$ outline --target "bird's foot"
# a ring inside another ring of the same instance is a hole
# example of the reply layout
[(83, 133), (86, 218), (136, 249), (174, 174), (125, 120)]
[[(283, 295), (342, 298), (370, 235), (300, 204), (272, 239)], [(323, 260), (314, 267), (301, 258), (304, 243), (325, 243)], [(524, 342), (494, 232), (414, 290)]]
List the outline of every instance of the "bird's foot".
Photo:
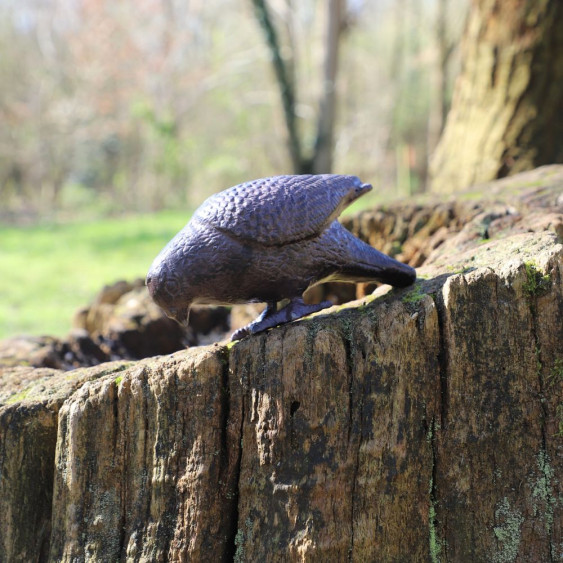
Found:
[(236, 330), (231, 336), (231, 342), (234, 342), (242, 339), (252, 334), (249, 328), (249, 324)]
[(245, 337), (306, 316), (333, 305), (331, 301), (325, 301), (321, 303), (309, 305), (304, 303), (302, 298), (296, 298), (291, 300), (287, 306), (276, 312), (275, 305), (268, 304), (266, 310), (253, 322), (235, 331), (231, 337), (231, 341), (239, 340)]
[(231, 341), (235, 341), (239, 340), (256, 332), (258, 332), (261, 330), (254, 330), (254, 327), (259, 325), (263, 322), (265, 318), (270, 316), (277, 311), (277, 302), (268, 302), (266, 307), (262, 313), (253, 321), (247, 325), (236, 330), (231, 336)]

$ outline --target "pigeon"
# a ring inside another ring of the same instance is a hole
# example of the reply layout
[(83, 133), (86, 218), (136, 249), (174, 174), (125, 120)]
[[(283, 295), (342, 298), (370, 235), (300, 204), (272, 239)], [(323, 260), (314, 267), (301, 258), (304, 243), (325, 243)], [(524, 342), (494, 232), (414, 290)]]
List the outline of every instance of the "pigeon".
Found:
[[(373, 188), (355, 176), (330, 174), (317, 175), (283, 175), (259, 179), (240, 184), (211, 196), (197, 209), (189, 222), (164, 248), (154, 260), (146, 277), (146, 284), (152, 298), (170, 318), (187, 325), (190, 306), (194, 304), (228, 305), (255, 302), (266, 302), (266, 308), (256, 320), (232, 334), (233, 341), (303, 317), (333, 305), (330, 301), (314, 304), (305, 304), (302, 295), (309, 287), (328, 281), (353, 282), (377, 281), (397, 287), (406, 287), (415, 281), (416, 273), (413, 268), (382, 253), (354, 236), (336, 220), (348, 205)], [(278, 310), (278, 303), (288, 299), (288, 304)]]

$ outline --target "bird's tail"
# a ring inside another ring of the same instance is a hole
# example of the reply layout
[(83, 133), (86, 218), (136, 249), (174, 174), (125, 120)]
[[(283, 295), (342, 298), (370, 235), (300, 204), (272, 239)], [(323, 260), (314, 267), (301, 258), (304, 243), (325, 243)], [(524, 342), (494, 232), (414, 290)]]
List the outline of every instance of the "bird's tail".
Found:
[(416, 281), (416, 273), (415, 269), (388, 256), (360, 240), (343, 228), (347, 257), (337, 276), (339, 281), (365, 282), (370, 281), (376, 281), (398, 287), (407, 287)]

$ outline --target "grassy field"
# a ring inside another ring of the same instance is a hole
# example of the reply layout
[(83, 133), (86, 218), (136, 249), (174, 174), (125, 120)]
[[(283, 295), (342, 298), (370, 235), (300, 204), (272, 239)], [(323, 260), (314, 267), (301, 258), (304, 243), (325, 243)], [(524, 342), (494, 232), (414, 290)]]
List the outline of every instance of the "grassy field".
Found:
[(76, 309), (89, 303), (103, 285), (122, 279), (131, 280), (145, 275), (154, 257), (164, 245), (189, 220), (186, 211), (169, 212), (99, 220), (94, 222), (77, 222), (29, 227), (0, 227), (0, 338), (23, 334), (63, 336), (70, 329), (72, 317)]

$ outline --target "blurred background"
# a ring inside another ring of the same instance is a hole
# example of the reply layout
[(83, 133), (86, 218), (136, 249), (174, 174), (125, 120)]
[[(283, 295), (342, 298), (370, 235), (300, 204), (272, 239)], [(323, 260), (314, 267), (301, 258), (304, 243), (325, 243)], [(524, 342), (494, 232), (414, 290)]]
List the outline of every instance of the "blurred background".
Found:
[[(324, 0), (0, 0), (0, 337), (21, 333), (59, 335), (68, 330), (73, 310), (89, 301), (102, 284), (143, 276), (161, 247), (187, 222), (191, 213), (207, 196), (244, 180), (285, 173), (351, 173), (374, 185), (374, 191), (357, 203), (365, 206), (426, 191), (432, 154), (446, 191), (558, 160), (535, 143), (535, 138), (563, 148), (559, 133), (530, 130), (531, 123), (561, 124), (560, 96), (553, 88), (561, 88), (561, 8), (559, 0)], [(457, 84), (458, 109), (447, 118)], [(518, 152), (524, 144), (531, 150), (528, 161)], [(466, 77), (454, 82), (465, 65)], [(544, 74), (539, 82), (533, 75), (539, 70)]]
[[(3, 221), (56, 217), (87, 211), (103, 215), (199, 204), (205, 196), (246, 179), (295, 171), (286, 143), (287, 129), (272, 57), (255, 4), (250, 0), (0, 0), (0, 213)], [(338, 42), (333, 170), (360, 175), (383, 191), (409, 193), (425, 189), (428, 157), (437, 142), (458, 67), (457, 47), (466, 14), (467, 0), (350, 0), (342, 11), (337, 2), (281, 0), (266, 3), (293, 91), (296, 128), (304, 156), (312, 157), (326, 77), (325, 59), (331, 43)], [(329, 17), (339, 17), (339, 34), (326, 33)]]

